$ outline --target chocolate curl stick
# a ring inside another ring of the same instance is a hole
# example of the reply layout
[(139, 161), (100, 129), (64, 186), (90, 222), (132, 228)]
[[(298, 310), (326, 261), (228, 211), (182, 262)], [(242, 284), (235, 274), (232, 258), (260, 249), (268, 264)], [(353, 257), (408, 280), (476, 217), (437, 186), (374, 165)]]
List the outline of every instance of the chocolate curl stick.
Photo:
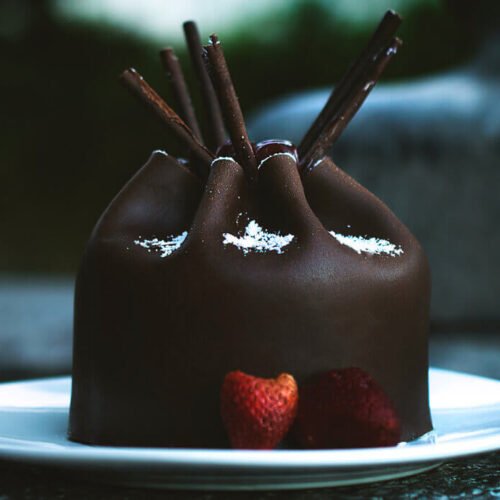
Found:
[(325, 126), (321, 134), (312, 145), (308, 153), (301, 161), (301, 166), (307, 168), (311, 166), (325, 155), (327, 151), (339, 137), (343, 131), (359, 109), (368, 95), (371, 91), (392, 57), (396, 54), (402, 43), (399, 38), (394, 38), (390, 44), (384, 49), (379, 54), (367, 67), (364, 75), (352, 88), (350, 93), (346, 96), (330, 120)]
[(175, 136), (191, 151), (196, 158), (206, 166), (207, 172), (214, 155), (206, 149), (198, 140), (193, 133), (182, 120), (149, 85), (135, 69), (131, 68), (124, 71), (120, 76), (121, 81), (131, 92), (135, 96), (155, 113)]
[(199, 82), (202, 98), (207, 114), (208, 129), (206, 134), (208, 145), (212, 151), (216, 151), (225, 141), (225, 132), (221, 109), (211, 80), (203, 60), (203, 49), (198, 29), (196, 25), (193, 21), (188, 21), (183, 24), (184, 31), (193, 66)]
[(161, 61), (171, 85), (173, 95), (179, 109), (179, 115), (191, 130), (197, 139), (202, 143), (202, 135), (191, 100), (188, 89), (180, 63), (172, 48), (167, 48), (160, 51), (160, 57)]
[(252, 181), (257, 177), (257, 168), (256, 159), (246, 129), (243, 116), (228, 68), (223, 52), (222, 47), (216, 35), (210, 35), (210, 44), (205, 47), (206, 52), (210, 66), (210, 72), (223, 114), (238, 163), (244, 168), (248, 176)]
[(389, 44), (402, 21), (401, 17), (395, 11), (388, 10), (365, 48), (341, 79), (332, 92), (327, 102), (303, 138), (298, 148), (299, 158), (303, 158), (308, 155), (313, 144), (321, 134), (323, 129), (328, 123), (337, 111), (338, 107), (345, 97), (349, 93), (350, 89), (361, 76), (367, 64), (374, 59), (381, 50)]

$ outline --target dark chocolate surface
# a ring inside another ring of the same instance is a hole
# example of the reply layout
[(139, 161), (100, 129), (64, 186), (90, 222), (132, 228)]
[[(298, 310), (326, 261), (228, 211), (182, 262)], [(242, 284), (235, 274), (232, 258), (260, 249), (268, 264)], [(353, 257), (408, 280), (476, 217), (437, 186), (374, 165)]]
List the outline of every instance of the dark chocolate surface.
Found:
[[(113, 201), (96, 226), (85, 252), (76, 285), (75, 308), (73, 389), (69, 433), (71, 439), (92, 444), (154, 446), (223, 447), (227, 444), (219, 413), (219, 391), (224, 375), (235, 368), (265, 378), (289, 371), (300, 382), (317, 372), (356, 365), (371, 373), (391, 397), (402, 420), (402, 440), (410, 440), (430, 430), (427, 377), (427, 339), (430, 286), (427, 261), (419, 243), (385, 205), (327, 159), (300, 176), (295, 159), (288, 154), (275, 155), (261, 163), (257, 183), (249, 183), (243, 169), (229, 158), (214, 161), (205, 189), (200, 181), (174, 158), (157, 151)], [(270, 231), (295, 235), (283, 252), (244, 253), (237, 247), (223, 244), (223, 233), (241, 234), (251, 218)], [(329, 235), (331, 230), (345, 234), (376, 236), (402, 246), (404, 253), (398, 256), (358, 254)], [(163, 238), (189, 231), (187, 239), (179, 249), (165, 258), (133, 243), (139, 238)], [(263, 160), (257, 147), (257, 162)]]

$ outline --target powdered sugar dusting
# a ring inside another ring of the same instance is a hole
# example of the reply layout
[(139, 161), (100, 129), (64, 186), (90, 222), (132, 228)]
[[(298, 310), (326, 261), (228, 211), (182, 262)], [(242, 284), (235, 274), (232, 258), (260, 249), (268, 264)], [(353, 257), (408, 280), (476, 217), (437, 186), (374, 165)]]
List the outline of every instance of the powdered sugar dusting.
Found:
[(278, 152), (266, 157), (259, 163), (258, 168), (259, 170), (263, 165), (263, 164), (269, 160), (270, 159), (279, 156), (287, 156), (291, 158), (296, 162), (297, 162), (297, 157), (293, 154), (289, 152)]
[(171, 255), (174, 251), (178, 250), (185, 240), (189, 232), (185, 231), (183, 233), (177, 236), (170, 236), (165, 240), (161, 240), (157, 238), (149, 239), (142, 239), (134, 240), (135, 244), (144, 248), (148, 250), (148, 252), (154, 251), (160, 253), (160, 257), (163, 258)]
[(251, 220), (247, 225), (243, 236), (237, 236), (227, 233), (223, 233), (223, 244), (226, 245), (230, 244), (235, 246), (241, 250), (245, 255), (251, 252), (257, 252), (261, 253), (274, 251), (279, 254), (283, 254), (283, 248), (287, 246), (294, 239), (294, 235), (290, 234), (286, 235), (281, 235), (278, 233), (270, 233), (263, 229), (255, 220)]
[(404, 253), (402, 247), (394, 244), (387, 240), (378, 238), (368, 238), (361, 236), (343, 235), (334, 231), (330, 231), (330, 233), (338, 242), (351, 248), (359, 254), (363, 252), (366, 253), (377, 255), (385, 254), (391, 256), (398, 256)]

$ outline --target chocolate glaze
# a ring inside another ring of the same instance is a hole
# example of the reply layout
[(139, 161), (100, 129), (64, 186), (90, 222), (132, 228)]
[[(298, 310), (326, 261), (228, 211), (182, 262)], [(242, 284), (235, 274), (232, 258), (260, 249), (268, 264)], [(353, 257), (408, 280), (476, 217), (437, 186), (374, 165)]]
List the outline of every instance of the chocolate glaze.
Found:
[[(416, 239), (385, 205), (326, 158), (300, 177), (296, 162), (288, 147), (271, 151), (272, 156), (261, 164), (256, 183), (249, 183), (242, 167), (231, 159), (214, 160), (206, 186), (174, 158), (157, 151), (111, 203), (96, 226), (85, 251), (77, 281), (75, 303), (73, 386), (69, 433), (71, 439), (89, 444), (176, 447), (223, 447), (228, 446), (219, 413), (219, 392), (225, 373), (237, 369), (262, 377), (273, 377), (282, 372), (292, 373), (300, 383), (317, 372), (356, 365), (370, 373), (388, 393), (402, 419), (402, 440), (410, 440), (430, 430), (427, 372), (427, 340), (430, 282), (426, 257)], [(266, 229), (296, 236), (282, 253), (244, 253), (235, 246), (223, 244), (223, 233), (241, 234), (249, 219), (254, 219)], [(329, 231), (386, 238), (404, 249), (401, 256), (359, 254), (338, 242)], [(137, 239), (177, 235), (188, 229), (188, 237), (178, 250), (164, 258), (133, 243)], [(258, 163), (270, 154), (262, 145), (256, 148)]]

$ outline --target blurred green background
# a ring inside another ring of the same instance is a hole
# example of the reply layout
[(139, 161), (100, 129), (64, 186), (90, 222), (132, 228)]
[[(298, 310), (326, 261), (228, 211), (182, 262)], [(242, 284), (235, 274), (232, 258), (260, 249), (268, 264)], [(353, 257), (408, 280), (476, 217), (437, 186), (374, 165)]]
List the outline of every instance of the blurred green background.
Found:
[[(0, 148), (2, 234), (0, 246), (0, 272), (28, 273), (75, 272), (86, 240), (99, 215), (123, 184), (146, 160), (151, 150), (163, 147), (176, 155), (181, 152), (159, 123), (139, 106), (118, 84), (117, 76), (125, 67), (134, 66), (169, 100), (168, 86), (159, 63), (158, 50), (172, 44), (178, 53), (190, 82), (193, 76), (182, 38), (181, 23), (189, 18), (198, 21), (204, 40), (215, 31), (221, 38), (243, 108), (247, 115), (273, 98), (294, 92), (333, 84), (358, 52), (387, 8), (395, 8), (406, 18), (399, 35), (404, 39), (404, 48), (384, 76), (385, 81), (433, 73), (456, 66), (469, 59), (498, 18), (500, 2), (456, 0), (345, 0), (337, 1), (311, 0), (266, 1), (224, 0), (213, 1), (21, 0), (3, 0), (0, 4), (0, 40), (3, 77), (0, 81), (2, 118)], [(198, 95), (193, 84), (193, 99), (198, 103)]]

